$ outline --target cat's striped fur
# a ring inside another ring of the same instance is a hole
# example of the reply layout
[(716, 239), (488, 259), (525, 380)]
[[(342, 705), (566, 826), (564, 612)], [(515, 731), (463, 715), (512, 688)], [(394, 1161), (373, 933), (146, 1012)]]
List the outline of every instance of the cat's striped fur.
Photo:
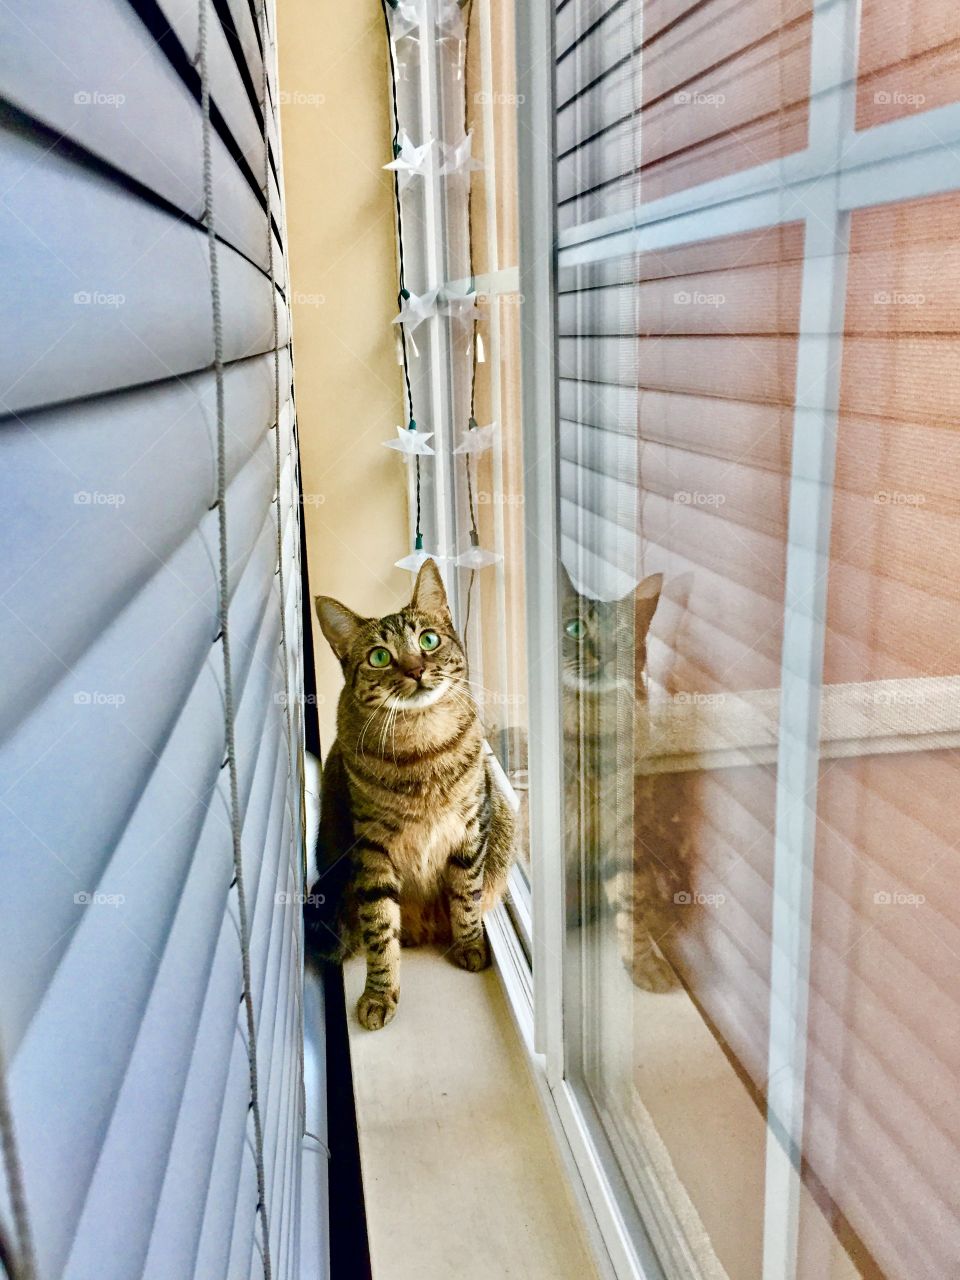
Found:
[[(453, 625), (439, 571), (431, 559), (420, 568), (410, 605), (379, 620), (363, 618), (327, 596), (315, 601), (321, 629), (341, 663), (345, 679), (338, 706), (337, 735), (323, 769), (317, 881), (304, 915), (311, 950), (339, 958), (363, 950), (367, 960), (366, 986), (357, 1006), (359, 1020), (368, 1030), (382, 1027), (394, 1017), (400, 993), (400, 946), (437, 941), (464, 970), (479, 971), (490, 962), (482, 916), (503, 894), (513, 855), (513, 816), (485, 760), (482, 730), (470, 691), (465, 653)], [(375, 667), (370, 660), (378, 649), (390, 653), (389, 665)], [(440, 639), (433, 651), (423, 651), (424, 634)]]
[(675, 989), (678, 980), (661, 947), (679, 921), (676, 898), (686, 888), (686, 867), (681, 844), (684, 827), (672, 777), (645, 776), (637, 770), (647, 739), (647, 701), (643, 677), (646, 661), (646, 636), (660, 597), (662, 576), (651, 575), (623, 600), (603, 602), (579, 594), (564, 569), (561, 574), (564, 759), (568, 902), (579, 920), (588, 920), (597, 912), (595, 886), (599, 886), (614, 917), (621, 960), (637, 986), (656, 993)]

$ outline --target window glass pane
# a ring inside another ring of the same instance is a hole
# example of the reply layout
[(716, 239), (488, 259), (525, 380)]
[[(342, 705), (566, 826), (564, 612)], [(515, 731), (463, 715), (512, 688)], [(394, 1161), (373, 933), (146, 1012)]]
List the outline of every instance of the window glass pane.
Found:
[(807, 145), (812, 0), (707, 0), (703, 3), (650, 0), (647, 4), (567, 5), (559, 14), (557, 75), (558, 221), (561, 230), (795, 153)]
[(717, 0), (679, 6), (663, 1), (642, 6), (648, 20), (644, 28), (642, 58), (642, 162), (638, 186), (644, 202), (800, 151), (806, 145), (809, 90), (811, 0), (745, 0), (733, 5)]
[[(519, 354), (520, 300), (516, 293), (490, 295), (482, 305), (481, 332), (490, 358), (478, 367), (476, 394), (477, 419), (481, 426), (497, 421), (490, 448), (471, 456), (471, 487), (480, 545), (501, 557), (496, 563), (480, 570), (460, 569), (461, 593), (469, 608), (468, 640), (474, 689), (490, 745), (507, 775), (519, 807), (518, 857), (525, 874), (529, 867), (527, 784), (528, 731), (526, 681), (523, 489)], [(471, 498), (462, 485), (458, 496), (466, 508)]]
[(956, 101), (960, 79), (960, 8), (950, 0), (863, 0), (859, 50), (859, 73), (857, 87), (857, 127), (862, 129)]
[[(960, 198), (951, 196), (855, 213), (851, 229), (825, 656), (825, 709), (840, 737), (824, 739), (819, 791), (806, 1098), (806, 1153), (857, 1256), (869, 1256), (882, 1275), (912, 1277), (948, 1275), (959, 1254), (960, 1116), (955, 1101), (960, 1052), (957, 1035), (960, 979), (960, 834), (958, 744), (960, 727), (960, 642), (956, 622), (960, 591), (960, 518), (957, 507), (960, 326), (955, 302), (960, 286)], [(801, 1219), (802, 1275), (816, 1276), (821, 1254)]]
[[(929, 120), (859, 138), (859, 132), (957, 100), (958, 18), (948, 6), (766, 0), (581, 4), (572, 0), (556, 8), (558, 158), (557, 441), (565, 856), (564, 1044), (566, 1074), (582, 1106), (614, 1193), (652, 1241), (665, 1276), (779, 1280), (940, 1280), (960, 1257), (960, 1110), (955, 1103), (960, 945), (956, 750), (960, 744), (960, 543), (956, 500), (960, 403), (960, 198), (949, 188), (953, 149)], [(760, 197), (710, 191), (713, 180), (790, 155), (791, 166), (756, 176)], [(686, 204), (657, 219), (642, 205), (683, 190)], [(821, 25), (813, 116), (809, 98), (812, 23)], [(614, 229), (584, 225), (638, 207)], [(628, 255), (627, 245), (668, 246)]]
[(472, 285), (478, 320), (450, 326), (450, 374), (456, 423), (453, 487), (461, 622), (468, 648), (474, 691), (491, 749), (503, 770), (519, 819), (518, 847), (520, 868), (526, 877), (529, 861), (527, 826), (527, 734), (522, 447), (520, 391), (520, 316), (523, 302), (517, 290), (516, 121), (515, 65), (512, 0), (474, 0), (462, 10), (465, 40), (458, 60), (440, 55), (446, 142), (462, 136), (466, 102), (466, 127), (472, 134), (472, 156), (480, 167), (445, 179), (444, 193), (449, 277), (461, 282), (460, 293)]
[(760, 1274), (766, 1133), (755, 1095), (766, 1071), (777, 739), (790, 460), (803, 235), (801, 225), (789, 225), (563, 273), (559, 297), (561, 578), (568, 924), (568, 1009), (577, 1032), (572, 1073), (600, 1115), (625, 1179), (639, 1203), (658, 1204), (666, 1232), (686, 1235), (694, 1214), (706, 1235), (698, 1247), (739, 1277)]

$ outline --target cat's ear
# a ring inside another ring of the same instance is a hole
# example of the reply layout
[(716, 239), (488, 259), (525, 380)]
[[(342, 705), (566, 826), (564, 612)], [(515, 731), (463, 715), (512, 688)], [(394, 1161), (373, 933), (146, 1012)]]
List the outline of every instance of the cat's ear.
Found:
[(634, 593), (635, 611), (635, 632), (637, 636), (645, 636), (649, 628), (659, 601), (663, 583), (663, 576), (660, 572), (648, 576), (640, 582)]
[(426, 559), (418, 572), (411, 603), (413, 608), (428, 613), (449, 613), (447, 598), (443, 582), (438, 567), (433, 559)]
[(562, 561), (559, 561), (559, 578), (560, 596), (561, 602), (575, 601), (579, 599), (579, 595), (567, 570)]
[(315, 598), (315, 606), (321, 630), (337, 658), (341, 660), (346, 656), (363, 623), (364, 619), (333, 598), (322, 596)]

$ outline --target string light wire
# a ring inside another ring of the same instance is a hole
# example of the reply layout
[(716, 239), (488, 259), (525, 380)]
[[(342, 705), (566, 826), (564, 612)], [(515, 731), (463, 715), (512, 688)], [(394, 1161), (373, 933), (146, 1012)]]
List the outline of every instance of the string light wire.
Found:
[(219, 537), (219, 638), (223, 657), (226, 757), (229, 779), (230, 820), (242, 969), (242, 1001), (246, 1014), (248, 1068), (258, 1195), (257, 1212), (261, 1218), (264, 1280), (272, 1280), (269, 1227), (266, 1201), (263, 1138), (259, 1096), (256, 1026), (250, 964), (250, 933), (242, 857), (238, 775), (235, 735), (235, 706), (229, 621), (229, 567), (226, 498), (226, 435), (224, 401), (223, 324), (214, 206), (210, 98), (207, 52), (209, 0), (199, 0), (198, 57), (201, 91), (204, 216), (208, 236), (216, 398), (217, 438), (217, 501)]
[[(464, 35), (463, 66), (463, 135), (468, 136), (469, 71), (470, 37), (473, 14), (473, 0), (467, 0), (461, 7), (466, 9)], [(478, 352), (479, 316), (474, 316), (473, 323), (468, 430), (476, 429), (476, 388), (478, 364)], [(464, 455), (470, 526), (470, 539), (472, 548), (480, 545), (474, 498), (471, 454), (467, 451)], [(474, 279), (473, 208), (473, 185), (472, 174), (468, 169), (466, 174), (467, 188), (467, 237), (468, 273), (472, 286)], [(469, 629), (473, 590), (476, 576), (476, 568), (471, 568), (467, 588), (463, 635), (465, 651), (469, 664)]]
[[(398, 81), (393, 42), (389, 21), (388, 8), (391, 0), (381, 0), (390, 69), (392, 110), (393, 116), (392, 155), (395, 160), (400, 150), (399, 138), (400, 130), (398, 102)], [(393, 170), (394, 199), (397, 230), (399, 285), (397, 299), (398, 308), (402, 308), (402, 303), (410, 296), (406, 284), (402, 207), (398, 170)], [(409, 429), (416, 430), (405, 325), (399, 323), (403, 374), (406, 394)], [(419, 455), (414, 455), (415, 477), (415, 549), (422, 549), (423, 536), (422, 529), (421, 465)]]

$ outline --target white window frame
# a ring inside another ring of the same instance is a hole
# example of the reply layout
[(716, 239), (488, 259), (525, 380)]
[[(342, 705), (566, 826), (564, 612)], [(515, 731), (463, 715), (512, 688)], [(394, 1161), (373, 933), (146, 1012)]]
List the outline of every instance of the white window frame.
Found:
[[(850, 213), (855, 210), (960, 190), (960, 104), (952, 104), (858, 131), (854, 127), (859, 18), (858, 0), (813, 0), (808, 146), (802, 151), (564, 231), (555, 238), (553, 135), (553, 0), (517, 0), (521, 292), (524, 298), (523, 417), (529, 487), (526, 496), (529, 653), (528, 697), (531, 730), (530, 791), (534, 963), (532, 1040), (562, 1137), (592, 1207), (611, 1268), (621, 1280), (662, 1274), (647, 1241), (631, 1238), (586, 1117), (565, 1077), (563, 989), (564, 885), (559, 686), (557, 663), (557, 530), (555, 318), (556, 270), (802, 221), (805, 230), (790, 488), (781, 688), (741, 696), (743, 722), (737, 743), (730, 744), (730, 709), (712, 726), (708, 715), (682, 728), (674, 767), (700, 767), (717, 752), (744, 749), (756, 759), (758, 713), (780, 723), (777, 737), (766, 745), (778, 765), (770, 1012), (765, 1199), (763, 1280), (794, 1280), (797, 1270), (800, 1176), (793, 1153), (802, 1150), (812, 875), (818, 770), (821, 757), (953, 745), (960, 734), (960, 681), (894, 681), (821, 689), (837, 414)], [(885, 715), (883, 694), (921, 709), (905, 734), (902, 715)], [(521, 982), (508, 983), (519, 1022), (529, 1021)]]

